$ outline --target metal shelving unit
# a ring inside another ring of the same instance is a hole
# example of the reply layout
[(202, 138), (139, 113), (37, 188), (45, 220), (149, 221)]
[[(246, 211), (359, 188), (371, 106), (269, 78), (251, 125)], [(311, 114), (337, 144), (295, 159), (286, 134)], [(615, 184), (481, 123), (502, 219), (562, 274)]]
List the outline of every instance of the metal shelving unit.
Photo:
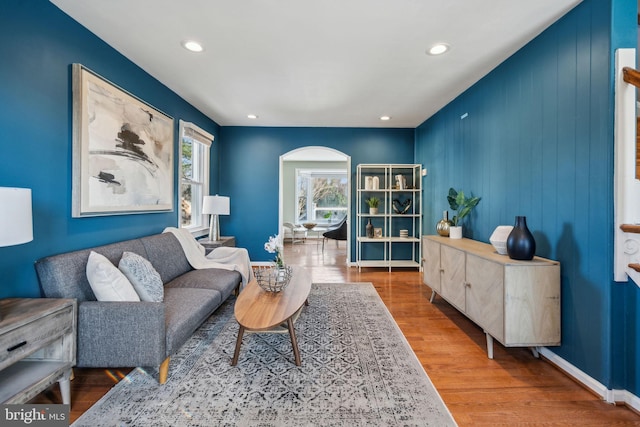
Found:
[[(356, 201), (357, 229), (356, 260), (357, 267), (386, 267), (390, 270), (395, 267), (410, 267), (421, 268), (422, 202), (422, 168), (420, 164), (361, 164), (357, 166)], [(370, 213), (366, 200), (376, 196), (380, 201), (377, 213)], [(367, 225), (369, 221), (377, 232), (375, 237), (367, 237)], [(406, 230), (407, 236), (401, 235), (401, 230)]]

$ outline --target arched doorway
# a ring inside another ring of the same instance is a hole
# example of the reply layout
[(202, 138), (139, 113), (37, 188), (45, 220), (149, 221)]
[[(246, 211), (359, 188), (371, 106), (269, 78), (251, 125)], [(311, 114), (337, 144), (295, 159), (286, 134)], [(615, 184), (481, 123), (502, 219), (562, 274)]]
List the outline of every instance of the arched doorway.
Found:
[[(351, 185), (351, 157), (337, 150), (320, 146), (307, 146), (290, 151), (280, 156), (279, 175), (279, 227), (282, 234), (284, 222), (297, 222), (295, 200), (295, 169), (299, 172), (303, 170), (330, 171), (341, 170), (346, 172), (347, 182), (347, 205), (345, 213), (347, 219), (348, 235), (346, 244), (347, 250), (347, 265), (350, 261), (350, 225), (351, 197), (350, 193)], [(330, 212), (329, 221), (335, 212)]]

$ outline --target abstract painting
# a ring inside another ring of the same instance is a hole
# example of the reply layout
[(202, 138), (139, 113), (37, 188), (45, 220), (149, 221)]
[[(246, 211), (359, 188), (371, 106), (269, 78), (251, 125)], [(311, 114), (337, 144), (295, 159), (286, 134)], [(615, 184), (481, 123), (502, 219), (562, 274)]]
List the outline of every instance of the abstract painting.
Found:
[(111, 83), (80, 64), (73, 64), (73, 172), (72, 217), (172, 211), (174, 202), (173, 157), (174, 124), (172, 118)]

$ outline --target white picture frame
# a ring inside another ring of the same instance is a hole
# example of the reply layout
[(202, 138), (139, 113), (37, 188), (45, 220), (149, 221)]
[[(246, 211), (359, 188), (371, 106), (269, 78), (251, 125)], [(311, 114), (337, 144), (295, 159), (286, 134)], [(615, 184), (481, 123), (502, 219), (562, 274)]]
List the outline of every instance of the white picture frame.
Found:
[(174, 122), (172, 118), (103, 78), (80, 64), (72, 64), (73, 96), (72, 217), (79, 217), (174, 211)]

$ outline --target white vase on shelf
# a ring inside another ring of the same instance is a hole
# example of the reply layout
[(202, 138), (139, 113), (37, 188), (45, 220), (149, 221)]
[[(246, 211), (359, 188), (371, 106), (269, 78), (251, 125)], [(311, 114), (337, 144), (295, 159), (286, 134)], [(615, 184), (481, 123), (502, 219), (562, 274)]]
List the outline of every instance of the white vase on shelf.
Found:
[(454, 239), (461, 239), (462, 237), (462, 226), (452, 226), (450, 227), (449, 228), (449, 238)]

